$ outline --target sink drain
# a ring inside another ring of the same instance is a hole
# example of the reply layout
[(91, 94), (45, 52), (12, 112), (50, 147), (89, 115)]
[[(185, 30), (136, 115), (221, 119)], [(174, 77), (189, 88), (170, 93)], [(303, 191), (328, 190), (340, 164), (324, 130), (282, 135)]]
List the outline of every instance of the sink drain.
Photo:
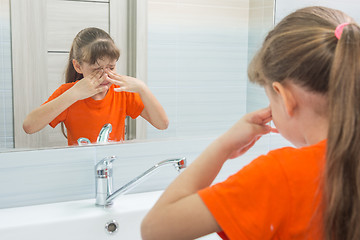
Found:
[(111, 235), (116, 233), (118, 229), (119, 225), (115, 220), (110, 220), (112, 221), (107, 222), (105, 226), (105, 228), (108, 234), (112, 234)]

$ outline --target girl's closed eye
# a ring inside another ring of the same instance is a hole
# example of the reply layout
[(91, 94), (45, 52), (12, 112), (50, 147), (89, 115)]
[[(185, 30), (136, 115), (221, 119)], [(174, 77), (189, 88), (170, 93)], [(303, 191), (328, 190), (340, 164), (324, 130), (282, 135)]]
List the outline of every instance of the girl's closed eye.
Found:
[(110, 70), (110, 71), (114, 71), (115, 67), (115, 65), (111, 65), (106, 68)]
[(92, 69), (92, 73), (94, 73), (101, 70), (103, 68), (99, 67), (95, 67), (93, 68)]

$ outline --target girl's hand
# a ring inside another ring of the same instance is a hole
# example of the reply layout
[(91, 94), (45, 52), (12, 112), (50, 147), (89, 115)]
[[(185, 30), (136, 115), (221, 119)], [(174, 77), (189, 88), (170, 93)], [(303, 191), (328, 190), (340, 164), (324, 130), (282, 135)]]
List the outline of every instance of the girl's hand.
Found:
[(92, 73), (88, 76), (82, 79), (75, 84), (71, 89), (71, 91), (73, 91), (74, 96), (79, 100), (80, 100), (91, 97), (101, 92), (108, 90), (108, 86), (101, 86), (100, 84), (106, 80), (107, 74), (105, 74), (103, 70), (97, 70)]
[(107, 69), (106, 68), (105, 73), (108, 75), (107, 80), (113, 84), (114, 84), (120, 87), (119, 88), (115, 88), (114, 91), (119, 92), (125, 91), (126, 92), (139, 92), (144, 88), (145, 84), (144, 82), (136, 78), (130, 77), (131, 76), (120, 75)]
[(218, 139), (228, 151), (229, 155), (228, 156), (229, 159), (235, 158), (243, 154), (249, 150), (255, 143), (260, 137), (271, 132), (276, 132), (278, 131), (267, 124), (272, 120), (271, 110), (269, 106), (268, 108), (263, 109), (247, 114), (242, 118), (225, 133)]

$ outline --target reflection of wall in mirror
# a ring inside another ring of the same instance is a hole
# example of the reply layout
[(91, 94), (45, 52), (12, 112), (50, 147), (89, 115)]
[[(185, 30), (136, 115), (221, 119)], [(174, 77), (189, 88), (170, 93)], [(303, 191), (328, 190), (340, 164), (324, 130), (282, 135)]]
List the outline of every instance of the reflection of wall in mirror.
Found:
[(12, 101), (12, 96), (11, 55), (10, 20), (10, 8), (8, 0), (0, 0), (0, 66), (0, 149), (7, 148), (13, 148), (14, 144), (13, 139), (13, 124)]
[[(218, 135), (228, 128), (246, 112), (247, 92), (247, 65), (248, 59), (250, 8), (248, 0), (232, 1), (233, 0), (215, 1), (191, 0), (193, 1), (148, 0), (148, 83), (154, 94), (162, 100), (170, 120), (169, 130), (160, 132), (148, 127), (148, 134), (152, 139), (164, 137), (205, 137)], [(268, 10), (262, 2), (253, 7), (258, 9), (258, 18), (263, 19), (263, 14)], [(273, 1), (268, 1), (271, 8), (269, 12), (272, 16)]]

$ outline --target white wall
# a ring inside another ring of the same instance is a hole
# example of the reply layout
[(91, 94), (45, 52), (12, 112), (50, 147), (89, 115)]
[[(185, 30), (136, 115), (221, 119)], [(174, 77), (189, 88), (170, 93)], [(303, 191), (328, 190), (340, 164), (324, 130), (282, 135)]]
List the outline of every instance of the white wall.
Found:
[(170, 125), (168, 130), (162, 132), (150, 127), (147, 134), (149, 139), (168, 137), (215, 136), (226, 130), (241, 116), (246, 112), (247, 59), (248, 39), (249, 0), (224, 0), (220, 1), (188, 0), (148, 0), (148, 86), (163, 105), (170, 119)]
[(13, 131), (12, 90), (12, 83), (11, 60), (11, 48), (10, 25), (10, 17), (9, 0), (0, 0), (0, 149), (7, 148), (13, 148), (14, 144), (13, 137)]
[(296, 0), (276, 0), (276, 16), (275, 20), (277, 24), (285, 16), (299, 8), (310, 6), (324, 6), (337, 9), (343, 11), (355, 19), (360, 24), (360, 18), (359, 14), (360, 8), (360, 1), (356, 0), (344, 0), (340, 1), (336, 0), (300, 0), (302, 1)]

